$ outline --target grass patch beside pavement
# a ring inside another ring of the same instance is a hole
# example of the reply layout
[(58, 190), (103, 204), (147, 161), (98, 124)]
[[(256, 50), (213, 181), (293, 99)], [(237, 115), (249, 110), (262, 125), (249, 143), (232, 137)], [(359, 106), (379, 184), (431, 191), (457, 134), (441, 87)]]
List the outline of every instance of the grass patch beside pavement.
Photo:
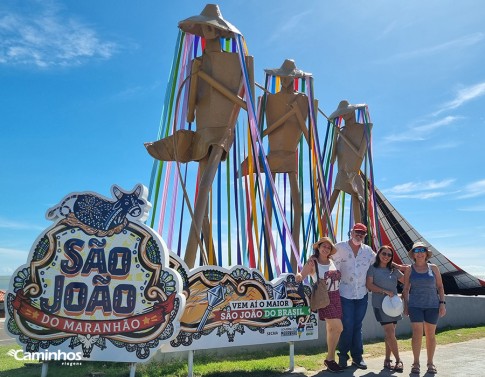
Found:
[[(214, 357), (196, 355), (194, 359), (194, 377), (233, 377), (237, 376), (252, 377), (275, 377), (286, 371), (289, 365), (289, 359), (288, 352), (280, 350), (273, 352), (267, 351), (226, 356), (224, 360), (214, 361)], [(81, 361), (82, 365), (67, 366), (60, 361), (49, 362), (48, 377), (63, 377), (67, 375), (71, 377), (86, 377), (95, 372), (102, 372), (104, 377), (118, 377), (129, 376), (129, 364), (125, 363), (99, 362), (91, 362)], [(11, 349), (20, 349), (20, 346), (0, 346), (0, 377), (38, 377), (41, 373), (41, 363), (37, 363), (18, 361), (6, 353)], [(154, 362), (141, 363), (137, 365), (136, 377), (178, 377), (187, 376), (188, 370), (186, 361), (168, 363)], [(485, 326), (458, 329), (446, 328), (437, 331), (437, 344), (442, 345), (466, 341), (485, 337)], [(323, 362), (326, 356), (326, 348), (322, 346), (314, 349), (299, 351), (296, 344), (295, 359), (295, 367), (304, 367), (308, 372), (321, 370)], [(365, 342), (365, 357), (369, 358), (382, 356), (384, 352), (384, 343), (379, 340)], [(399, 349), (403, 352), (411, 350), (411, 343), (410, 336), (398, 338)]]

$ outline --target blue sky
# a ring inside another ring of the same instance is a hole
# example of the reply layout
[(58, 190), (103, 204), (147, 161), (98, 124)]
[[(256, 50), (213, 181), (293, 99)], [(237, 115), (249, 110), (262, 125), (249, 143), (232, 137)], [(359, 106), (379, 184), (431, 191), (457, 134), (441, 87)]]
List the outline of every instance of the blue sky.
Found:
[[(299, 69), (313, 73), (319, 107), (329, 115), (341, 100), (368, 104), (373, 124), (374, 170), (378, 187), (409, 222), (442, 253), (468, 272), (484, 277), (485, 205), (484, 141), (485, 75), (485, 4), (482, 0), (376, 1), (348, 1), (224, 0), (218, 2), (224, 17), (238, 28), (245, 37), (250, 54), (254, 56), (256, 81), (263, 83), (265, 68), (279, 67), (286, 58), (294, 58)], [(177, 31), (178, 21), (200, 13), (207, 2), (182, 0), (170, 3), (151, 0), (141, 2), (97, 1), (4, 1), (0, 3), (0, 246), (0, 275), (8, 275), (26, 261), (28, 251), (38, 235), (51, 223), (44, 218), (46, 210), (73, 191), (94, 191), (109, 197), (113, 183), (130, 190), (138, 183), (149, 185), (152, 162), (142, 143), (156, 139)]]

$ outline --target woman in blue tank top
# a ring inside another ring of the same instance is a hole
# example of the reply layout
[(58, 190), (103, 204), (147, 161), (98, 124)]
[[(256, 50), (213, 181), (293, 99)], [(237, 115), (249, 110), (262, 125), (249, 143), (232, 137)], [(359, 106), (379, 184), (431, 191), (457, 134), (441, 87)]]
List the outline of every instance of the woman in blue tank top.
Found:
[(426, 337), (427, 361), (427, 373), (436, 374), (437, 370), (433, 362), (436, 345), (435, 331), (439, 317), (443, 317), (446, 313), (444, 297), (444, 289), (440, 272), (437, 266), (427, 262), (433, 254), (423, 242), (415, 242), (408, 254), (410, 258), (414, 261), (410, 268), (405, 271), (403, 296), (404, 302), (404, 314), (409, 316), (412, 330), (412, 345), (414, 361), (412, 366), (411, 373), (420, 373), (420, 364), (419, 360), (422, 341), (423, 329)]

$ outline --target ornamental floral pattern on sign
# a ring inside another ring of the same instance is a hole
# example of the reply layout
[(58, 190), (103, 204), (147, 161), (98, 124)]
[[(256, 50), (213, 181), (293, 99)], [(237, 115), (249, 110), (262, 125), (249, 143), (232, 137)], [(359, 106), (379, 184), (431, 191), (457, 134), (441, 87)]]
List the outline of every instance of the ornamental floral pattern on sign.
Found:
[(162, 239), (150, 228), (143, 223), (151, 206), (147, 200), (147, 189), (142, 185), (138, 185), (129, 193), (114, 185), (111, 189), (114, 201), (91, 192), (72, 193), (68, 195), (57, 205), (47, 211), (46, 217), (55, 222), (39, 236), (32, 247), (26, 264), (17, 269), (11, 280), (7, 296), (7, 330), (27, 352), (37, 352), (42, 350), (67, 352), (80, 351), (87, 360), (119, 361), (134, 362), (148, 359), (157, 348), (173, 339), (177, 334), (178, 322), (185, 305), (185, 297), (178, 293), (182, 282), (178, 272), (169, 267), (169, 253)]

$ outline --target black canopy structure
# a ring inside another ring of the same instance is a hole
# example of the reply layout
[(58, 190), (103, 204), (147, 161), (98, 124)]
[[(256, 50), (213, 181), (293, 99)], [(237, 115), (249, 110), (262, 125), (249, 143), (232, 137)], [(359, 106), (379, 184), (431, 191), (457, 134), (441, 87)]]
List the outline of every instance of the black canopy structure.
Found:
[(421, 235), (394, 207), (384, 195), (376, 188), (377, 208), (382, 244), (391, 244), (402, 262), (409, 264), (412, 262), (408, 255), (408, 251), (412, 248), (413, 243), (417, 241), (422, 241), (428, 245), (433, 254), (429, 262), (435, 264), (439, 267), (442, 277), (446, 294), (475, 295), (485, 295), (485, 281), (479, 279), (468, 273), (455, 264), (442, 254)]

